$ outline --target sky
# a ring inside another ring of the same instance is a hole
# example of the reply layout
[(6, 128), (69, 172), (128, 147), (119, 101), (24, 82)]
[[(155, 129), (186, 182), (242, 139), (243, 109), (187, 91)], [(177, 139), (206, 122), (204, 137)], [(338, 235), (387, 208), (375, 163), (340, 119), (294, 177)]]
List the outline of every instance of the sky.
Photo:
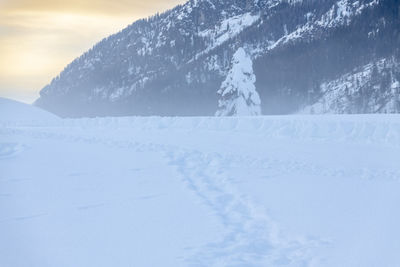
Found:
[(143, 18), (168, 9), (187, 1), (183, 0), (78, 0), (0, 0), (0, 97), (7, 97), (27, 103), (31, 103), (39, 97), (39, 91), (64, 69), (64, 67), (103, 38), (120, 30), (138, 19)]

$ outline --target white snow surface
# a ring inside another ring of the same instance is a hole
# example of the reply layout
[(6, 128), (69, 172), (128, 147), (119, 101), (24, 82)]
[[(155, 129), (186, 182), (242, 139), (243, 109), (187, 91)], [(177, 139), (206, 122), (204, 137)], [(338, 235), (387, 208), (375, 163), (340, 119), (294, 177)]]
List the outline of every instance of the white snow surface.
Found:
[(400, 236), (398, 205), (400, 201), (400, 115), (336, 115), (316, 116), (296, 115), (286, 116), (224, 118), (107, 118), (67, 120), (33, 120), (29, 123), (18, 121), (12, 124), (0, 117), (0, 266), (25, 267), (154, 266), (399, 266)]
[(0, 97), (0, 122), (5, 123), (5, 122), (14, 123), (18, 122), (21, 123), (26, 123), (30, 124), (36, 122), (46, 122), (56, 120), (58, 119), (58, 117), (46, 111), (28, 104), (23, 103), (9, 99)]

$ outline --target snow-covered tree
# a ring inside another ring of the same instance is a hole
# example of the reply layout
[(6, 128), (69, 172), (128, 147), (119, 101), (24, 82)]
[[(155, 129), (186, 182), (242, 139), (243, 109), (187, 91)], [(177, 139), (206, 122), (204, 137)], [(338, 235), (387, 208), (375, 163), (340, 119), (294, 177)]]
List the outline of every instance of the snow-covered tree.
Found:
[(219, 105), (219, 109), (216, 113), (216, 116), (252, 116), (261, 115), (261, 109), (260, 107), (261, 101), (255, 86), (256, 77), (254, 74), (252, 61), (250, 57), (243, 48), (239, 48), (233, 56), (230, 70), (226, 78), (223, 82), (218, 92), (220, 96)]

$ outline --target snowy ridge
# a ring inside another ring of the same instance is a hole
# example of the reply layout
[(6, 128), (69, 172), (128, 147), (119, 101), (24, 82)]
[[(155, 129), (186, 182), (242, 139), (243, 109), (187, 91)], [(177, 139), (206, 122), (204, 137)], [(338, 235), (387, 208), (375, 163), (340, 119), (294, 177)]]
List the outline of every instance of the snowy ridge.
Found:
[(16, 120), (11, 118), (6, 120), (0, 120), (0, 125), (4, 131), (9, 128), (28, 125), (37, 127), (41, 126), (91, 128), (118, 128), (140, 130), (166, 130), (212, 131), (242, 133), (256, 133), (265, 137), (284, 138), (300, 140), (313, 139), (327, 140), (332, 139), (336, 141), (385, 144), (390, 145), (400, 146), (400, 115), (391, 115), (311, 115), (271, 116), (249, 117), (139, 117), (86, 118), (78, 119), (57, 119), (39, 118), (32, 120)]
[[(272, 138), (303, 140), (335, 140), (335, 142), (376, 143), (376, 144), (392, 146), (400, 146), (400, 115), (353, 115), (349, 116), (335, 115), (312, 116), (306, 115), (294, 115), (290, 116), (265, 116), (253, 118), (249, 117), (230, 118), (224, 117), (217, 118), (211, 117), (178, 118), (168, 117), (135, 117), (79, 119), (65, 119), (47, 124), (56, 127), (69, 127), (101, 129), (113, 128), (140, 131), (160, 130), (167, 131), (172, 130), (225, 132), (240, 133), (244, 134), (249, 133), (255, 133), (266, 138)], [(9, 127), (22, 125), (18, 123), (12, 124), (3, 124), (3, 132)]]
[(23, 103), (13, 100), (5, 98), (0, 98), (0, 125), (26, 124), (35, 125), (42, 123), (51, 123), (60, 119), (55, 115), (46, 111), (31, 105)]

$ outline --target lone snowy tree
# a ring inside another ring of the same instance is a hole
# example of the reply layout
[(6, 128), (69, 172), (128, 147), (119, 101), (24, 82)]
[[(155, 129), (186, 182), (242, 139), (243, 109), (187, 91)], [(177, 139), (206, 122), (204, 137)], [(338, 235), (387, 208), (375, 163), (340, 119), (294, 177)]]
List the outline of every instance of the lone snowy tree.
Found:
[(261, 109), (260, 107), (261, 101), (254, 84), (256, 80), (253, 70), (252, 61), (250, 57), (243, 48), (239, 48), (233, 56), (230, 70), (226, 78), (221, 85), (221, 86), (217, 93), (220, 95), (219, 105), (219, 109), (216, 113), (216, 116), (252, 116), (261, 115)]

